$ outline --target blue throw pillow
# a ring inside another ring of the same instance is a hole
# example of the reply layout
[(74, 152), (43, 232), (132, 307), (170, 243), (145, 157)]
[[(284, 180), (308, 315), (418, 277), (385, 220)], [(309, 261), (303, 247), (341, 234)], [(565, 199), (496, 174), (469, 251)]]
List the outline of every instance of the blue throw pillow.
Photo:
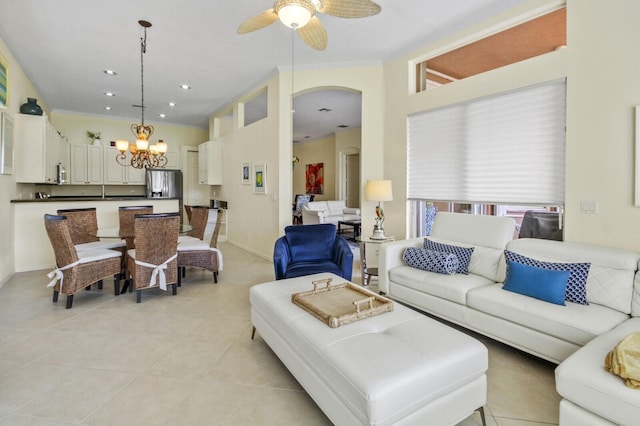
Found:
[(507, 261), (508, 267), (507, 277), (502, 289), (509, 291), (532, 297), (541, 300), (559, 305), (565, 306), (565, 292), (571, 271), (562, 271), (552, 270), (518, 263), (511, 261)]
[(570, 275), (567, 286), (565, 300), (583, 305), (587, 305), (586, 284), (590, 267), (590, 263), (554, 263), (541, 261), (527, 257), (511, 251), (505, 250), (505, 260), (546, 269), (558, 271), (570, 271)]
[(456, 272), (467, 275), (469, 272), (468, 268), (474, 248), (472, 247), (469, 248), (435, 242), (425, 237), (424, 244), (424, 248), (428, 250), (450, 253), (455, 254), (458, 259), (458, 268)]
[(404, 260), (409, 266), (420, 269), (433, 272), (450, 275), (456, 273), (459, 265), (457, 256), (451, 253), (433, 251), (415, 247), (410, 247), (405, 250), (403, 257)]

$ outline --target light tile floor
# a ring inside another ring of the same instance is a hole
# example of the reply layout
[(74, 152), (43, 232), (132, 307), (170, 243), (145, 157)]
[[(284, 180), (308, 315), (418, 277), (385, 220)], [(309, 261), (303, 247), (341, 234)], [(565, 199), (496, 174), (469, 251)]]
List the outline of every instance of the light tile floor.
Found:
[[(46, 288), (46, 270), (17, 274), (0, 288), (0, 425), (55, 425), (68, 424), (103, 425), (329, 425), (329, 421), (259, 336), (252, 342), (248, 293), (251, 285), (273, 280), (272, 263), (223, 242), (224, 267), (218, 284), (213, 284), (211, 273), (191, 268), (176, 297), (156, 289), (143, 292), (142, 304), (136, 304), (134, 292), (114, 298), (110, 281), (101, 292), (95, 289), (76, 295), (72, 310), (64, 309), (64, 297), (56, 304), (51, 303), (51, 290)], [(487, 424), (503, 426), (527, 426), (557, 424), (559, 397), (555, 391), (554, 365), (475, 334), (489, 349)], [(481, 424), (477, 413), (460, 423), (465, 426)], [(355, 264), (353, 281), (359, 282), (359, 264)]]

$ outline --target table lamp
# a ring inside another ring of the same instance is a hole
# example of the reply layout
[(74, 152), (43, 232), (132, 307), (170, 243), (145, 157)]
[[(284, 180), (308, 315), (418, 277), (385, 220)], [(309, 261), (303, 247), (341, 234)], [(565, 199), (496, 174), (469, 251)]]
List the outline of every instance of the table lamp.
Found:
[(390, 180), (368, 180), (365, 187), (365, 200), (370, 201), (377, 201), (375, 223), (373, 233), (370, 238), (374, 240), (382, 240), (386, 239), (383, 228), (384, 214), (381, 203), (384, 201), (389, 201), (393, 200), (392, 189), (392, 185)]

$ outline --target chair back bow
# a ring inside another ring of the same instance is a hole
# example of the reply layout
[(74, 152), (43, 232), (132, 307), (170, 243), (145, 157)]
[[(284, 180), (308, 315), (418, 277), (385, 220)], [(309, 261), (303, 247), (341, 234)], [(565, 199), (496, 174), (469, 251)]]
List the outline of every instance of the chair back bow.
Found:
[(167, 288), (166, 281), (166, 276), (164, 272), (167, 268), (167, 264), (178, 257), (176, 253), (160, 265), (156, 265), (140, 261), (136, 259), (135, 262), (138, 265), (146, 267), (153, 268), (153, 269), (149, 285), (150, 287), (154, 285), (159, 277), (159, 287), (165, 292)]
[(73, 267), (79, 264), (80, 260), (74, 262), (63, 267), (54, 269), (54, 270), (47, 274), (48, 278), (52, 279), (47, 286), (47, 288), (54, 287), (57, 281), (60, 280), (60, 287), (59, 292), (63, 292), (62, 291), (64, 276), (62, 271)]

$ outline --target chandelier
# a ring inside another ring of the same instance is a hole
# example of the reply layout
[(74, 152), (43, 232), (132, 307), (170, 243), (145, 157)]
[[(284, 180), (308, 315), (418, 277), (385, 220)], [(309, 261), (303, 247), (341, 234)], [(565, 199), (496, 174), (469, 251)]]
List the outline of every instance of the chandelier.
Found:
[[(135, 168), (152, 168), (165, 167), (168, 160), (165, 154), (167, 151), (167, 144), (160, 139), (157, 144), (150, 145), (149, 140), (154, 131), (153, 125), (145, 125), (144, 118), (144, 55), (146, 52), (146, 30), (153, 25), (149, 22), (144, 20), (137, 21), (144, 29), (144, 37), (140, 39), (141, 45), (141, 106), (141, 124), (131, 124), (131, 130), (137, 141), (130, 144), (128, 140), (116, 140), (116, 147), (119, 153), (116, 157), (116, 161), (123, 166), (131, 166)], [(127, 165), (127, 149), (131, 154), (131, 160)]]

